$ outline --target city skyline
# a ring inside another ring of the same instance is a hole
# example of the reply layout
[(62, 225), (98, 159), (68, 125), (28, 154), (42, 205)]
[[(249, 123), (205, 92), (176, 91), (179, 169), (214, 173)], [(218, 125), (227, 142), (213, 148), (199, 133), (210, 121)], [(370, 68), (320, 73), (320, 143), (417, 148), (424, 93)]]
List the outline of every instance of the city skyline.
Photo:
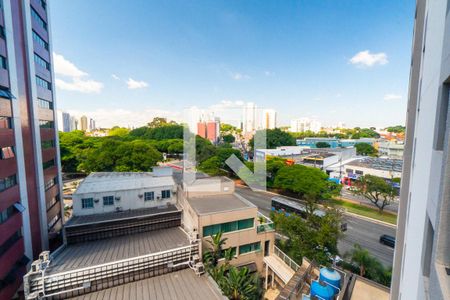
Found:
[[(192, 107), (226, 106), (230, 103), (255, 102), (258, 107), (277, 110), (277, 124), (288, 127), (290, 120), (305, 117), (320, 119), (325, 127), (343, 121), (349, 126), (366, 126), (383, 127), (396, 124), (404, 124), (411, 49), (412, 24), (414, 15), (413, 3), (403, 1), (395, 2), (347, 1), (340, 3), (324, 2), (316, 5), (308, 2), (287, 2), (282, 7), (271, 2), (256, 6), (253, 2), (241, 3), (217, 2), (214, 6), (197, 3), (172, 3), (168, 4), (140, 2), (131, 7), (119, 2), (108, 7), (95, 2), (91, 11), (84, 11), (85, 1), (71, 2), (55, 2), (52, 11), (54, 18), (54, 64), (56, 76), (57, 96), (62, 110), (93, 116), (103, 128), (114, 125), (136, 127), (144, 124), (157, 115), (177, 120), (183, 110)], [(116, 21), (123, 15), (134, 15), (123, 27)], [(83, 43), (90, 47), (79, 48)], [(116, 125), (111, 120), (121, 120)], [(104, 11), (97, 17), (96, 11)]]

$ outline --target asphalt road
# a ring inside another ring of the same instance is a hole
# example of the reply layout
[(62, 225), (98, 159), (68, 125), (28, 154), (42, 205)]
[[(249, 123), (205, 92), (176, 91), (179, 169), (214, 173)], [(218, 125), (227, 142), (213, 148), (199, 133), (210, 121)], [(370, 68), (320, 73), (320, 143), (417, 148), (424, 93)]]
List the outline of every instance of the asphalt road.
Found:
[[(376, 206), (367, 199), (361, 196), (355, 195), (352, 192), (345, 189), (342, 189), (341, 193), (341, 197), (350, 200), (359, 202), (363, 204), (367, 204), (376, 208)], [(392, 203), (384, 208), (385, 212), (386, 211), (397, 213), (398, 211), (398, 199), (395, 199)]]
[[(392, 266), (394, 249), (379, 243), (379, 237), (383, 234), (387, 234), (395, 236), (395, 228), (391, 226), (385, 225), (356, 217), (346, 215), (345, 218), (348, 225), (347, 230), (338, 243), (338, 248), (341, 255), (351, 250), (354, 244), (358, 243), (364, 248), (368, 249), (370, 253), (381, 261), (386, 266)], [(258, 207), (259, 211), (269, 217), (271, 209), (271, 199), (274, 195), (270, 193), (262, 192), (255, 192), (248, 188), (236, 186), (236, 192)]]

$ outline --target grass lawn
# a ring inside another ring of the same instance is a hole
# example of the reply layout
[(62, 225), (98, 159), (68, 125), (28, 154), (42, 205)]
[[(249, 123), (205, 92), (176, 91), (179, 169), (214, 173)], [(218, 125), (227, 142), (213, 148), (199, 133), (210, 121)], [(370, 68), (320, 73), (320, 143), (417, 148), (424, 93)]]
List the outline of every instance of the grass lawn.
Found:
[(382, 214), (379, 214), (378, 209), (373, 209), (369, 207), (341, 200), (335, 199), (331, 201), (337, 206), (345, 208), (348, 212), (375, 219), (381, 221), (389, 223), (396, 225), (397, 221), (397, 215), (387, 212), (383, 212)]

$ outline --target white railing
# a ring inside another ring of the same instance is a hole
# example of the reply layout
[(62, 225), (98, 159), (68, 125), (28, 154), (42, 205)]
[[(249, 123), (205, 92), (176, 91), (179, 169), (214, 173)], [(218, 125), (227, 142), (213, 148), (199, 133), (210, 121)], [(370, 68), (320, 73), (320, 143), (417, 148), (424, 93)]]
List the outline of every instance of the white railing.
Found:
[(274, 246), (274, 254), (284, 261), (283, 262), (287, 264), (290, 268), (296, 272), (301, 267), (287, 255), (276, 246)]
[[(258, 211), (257, 214), (258, 218), (257, 223), (257, 233), (271, 231), (275, 230), (274, 229), (274, 224), (272, 220), (264, 215)], [(261, 218), (265, 221), (261, 222), (260, 223), (260, 219)]]

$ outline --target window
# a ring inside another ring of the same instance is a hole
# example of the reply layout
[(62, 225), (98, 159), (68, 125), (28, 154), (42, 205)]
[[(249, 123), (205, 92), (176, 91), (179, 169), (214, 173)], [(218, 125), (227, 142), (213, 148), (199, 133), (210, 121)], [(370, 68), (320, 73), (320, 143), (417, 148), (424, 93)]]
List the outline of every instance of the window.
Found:
[(7, 208), (1, 212), (0, 213), (0, 224), (4, 223), (5, 222), (15, 214), (17, 210), (15, 209), (14, 205), (11, 205), (11, 206)]
[(0, 181), (0, 192), (1, 192), (12, 187), (17, 184), (16, 177), (16, 175), (12, 175), (5, 178), (1, 178)]
[(53, 159), (48, 161), (47, 161), (43, 163), (43, 168), (44, 170), (49, 168), (55, 166), (55, 160)]
[(56, 203), (60, 201), (60, 197), (59, 194), (58, 194), (49, 201), (46, 204), (46, 209), (48, 210), (56, 204)]
[(114, 196), (106, 196), (104, 197), (103, 198), (103, 205), (105, 206), (109, 206), (114, 205)]
[(43, 47), (44, 49), (49, 50), (49, 44), (43, 39), (34, 31), (32, 33), (33, 39), (36, 43)]
[(221, 258), (224, 258), (225, 251), (229, 251), (227, 250), (231, 249), (231, 252), (233, 257), (237, 256), (237, 247), (230, 247), (232, 248), (223, 249), (222, 253), (221, 254)]
[(81, 199), (82, 201), (82, 209), (89, 209), (94, 207), (94, 205), (93, 198), (85, 198)]
[(31, 6), (31, 15), (34, 20), (42, 27), (46, 30), (47, 30), (47, 24), (35, 10)]
[(55, 146), (55, 141), (53, 140), (49, 140), (45, 141), (41, 141), (41, 148), (44, 149), (54, 148)]
[(8, 99), (15, 99), (14, 95), (8, 90), (4, 88), (0, 88), (0, 97)]
[(0, 247), (0, 256), (1, 256), (8, 250), (22, 237), (22, 233), (21, 229), (19, 229), (8, 238)]
[(254, 218), (249, 218), (251, 219), (247, 219), (217, 224), (206, 226), (203, 227), (203, 236), (207, 236), (214, 235), (220, 232), (227, 233), (225, 232), (230, 232), (240, 230), (251, 228), (254, 226)]
[(5, 160), (3, 159), (15, 158), (14, 147), (10, 146), (11, 147), (6, 147), (0, 148), (0, 159)]
[(154, 192), (145, 192), (144, 195), (144, 201), (154, 200)]
[(46, 10), (46, 1), (44, 0), (40, 0), (40, 4), (43, 9)]
[(34, 54), (34, 60), (37, 65), (39, 65), (44, 68), (48, 70), (50, 70), (50, 63), (49, 63), (45, 60), (35, 53)]
[(55, 217), (48, 222), (48, 230), (52, 229), (56, 223), (60, 220), (60, 214), (57, 214)]
[(171, 191), (169, 190), (162, 190), (162, 199), (170, 198), (171, 196)]
[(11, 117), (0, 116), (0, 129), (10, 129), (12, 128)]
[(49, 190), (52, 187), (58, 183), (58, 181), (57, 177), (53, 177), (55, 178), (49, 180), (49, 181), (46, 182), (45, 187), (45, 191)]
[(7, 69), (7, 62), (6, 57), (0, 55), (0, 68)]
[(40, 108), (49, 109), (53, 109), (53, 102), (45, 100), (44, 99), (38, 98), (38, 104)]
[(39, 124), (40, 128), (54, 128), (54, 122), (52, 121), (43, 120), (39, 120)]
[(42, 77), (36, 76), (36, 81), (37, 85), (49, 90), (53, 89), (51, 87), (51, 83), (46, 80), (41, 78)]
[(362, 175), (363, 175), (363, 171), (357, 170), (355, 170), (355, 174)]
[(353, 169), (346, 169), (345, 172), (347, 173), (351, 173), (352, 174), (353, 173)]
[(261, 243), (259, 242), (255, 242), (257, 243), (253, 243), (239, 246), (239, 255), (251, 252), (259, 251), (261, 248)]
[(6, 39), (5, 38), (5, 31), (3, 26), (0, 26), (0, 38)]

